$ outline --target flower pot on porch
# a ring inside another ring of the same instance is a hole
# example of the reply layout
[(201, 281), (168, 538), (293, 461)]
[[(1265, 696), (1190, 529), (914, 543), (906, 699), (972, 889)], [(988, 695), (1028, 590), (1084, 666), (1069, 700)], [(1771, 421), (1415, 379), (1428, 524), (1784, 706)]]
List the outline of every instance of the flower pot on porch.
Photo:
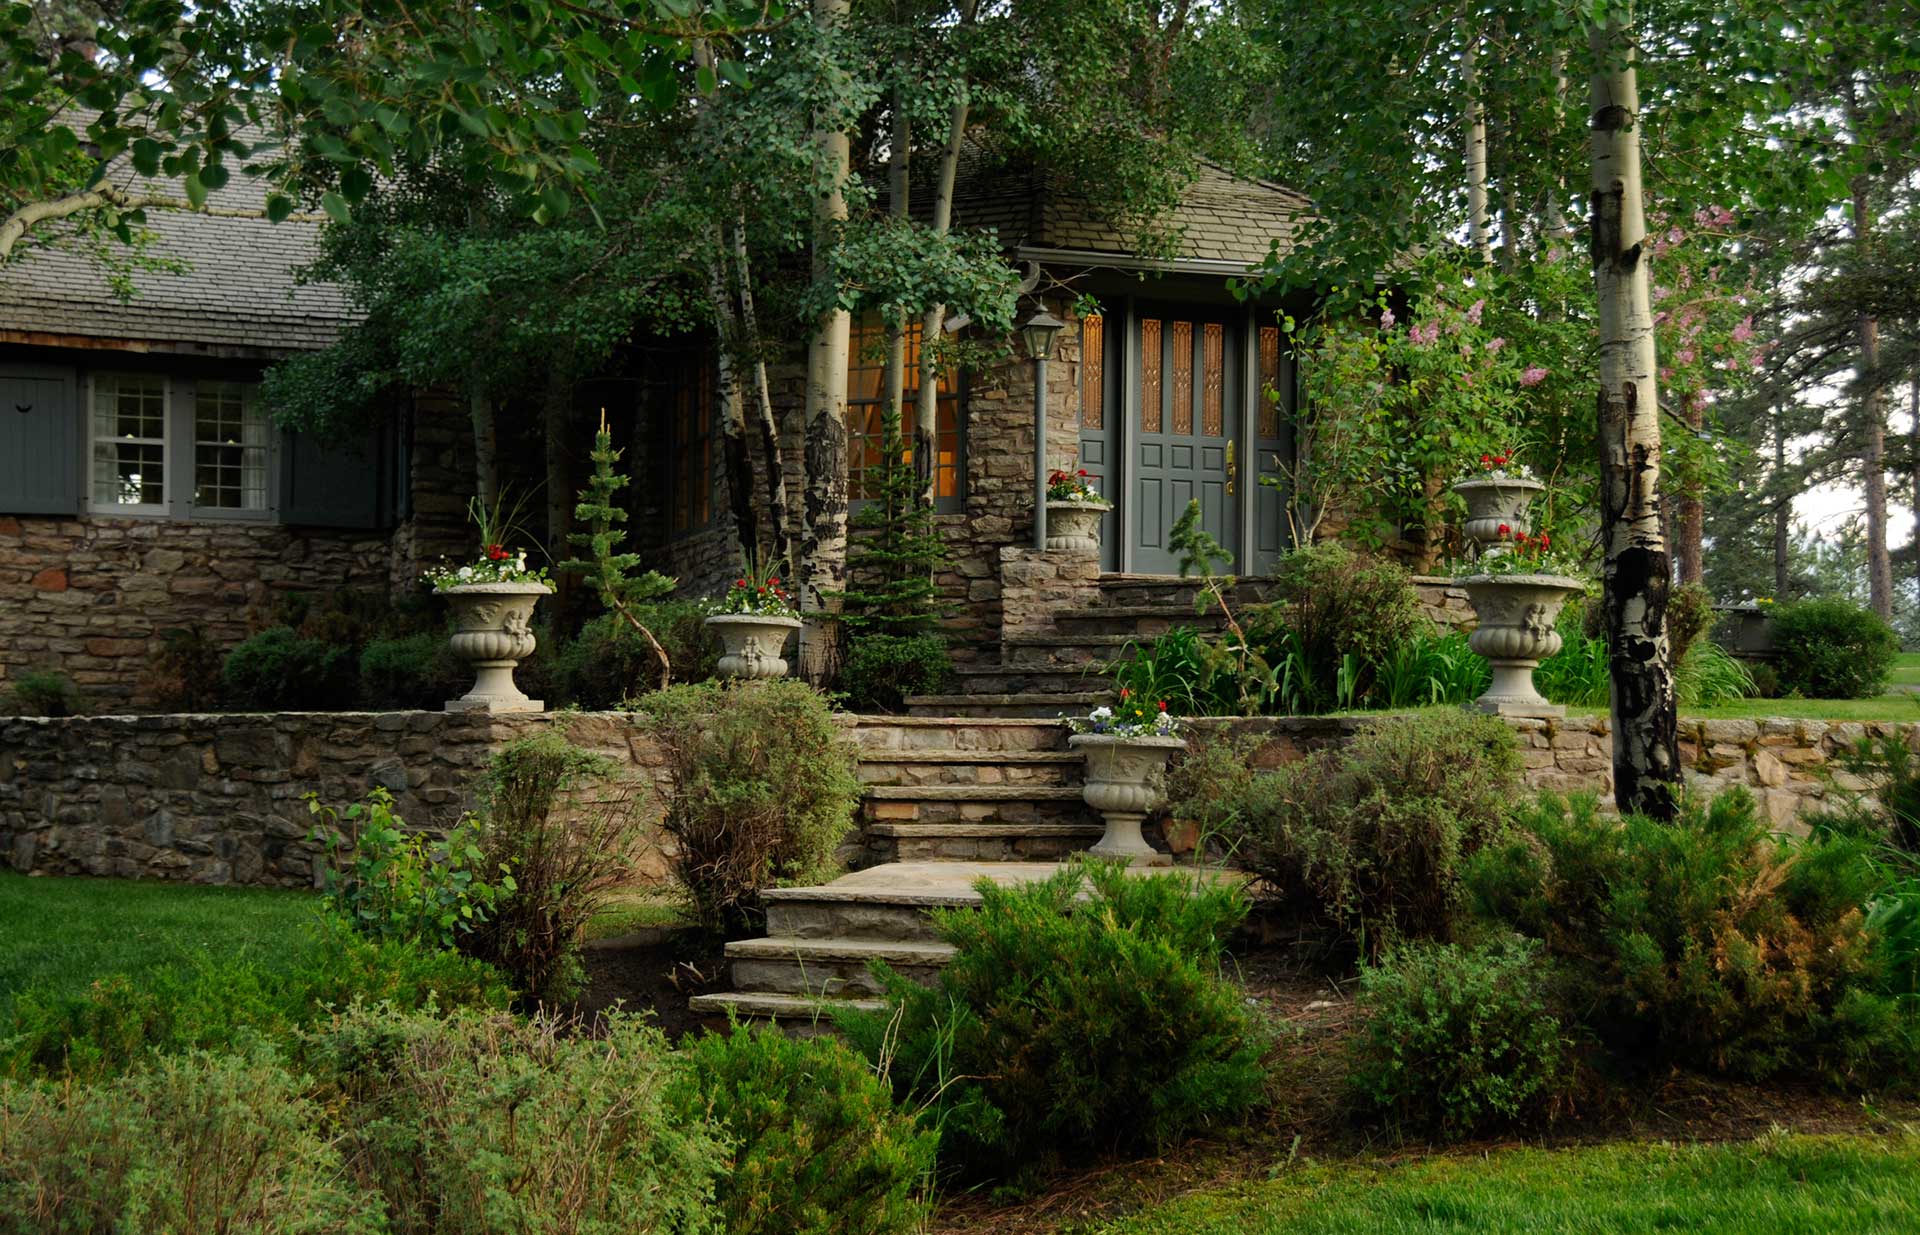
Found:
[(716, 670), (719, 676), (752, 680), (784, 677), (790, 669), (782, 655), (787, 638), (802, 625), (801, 619), (785, 616), (741, 613), (714, 615), (705, 619), (705, 625), (715, 631), (722, 643), (724, 652), (717, 662)]
[(1090, 554), (1099, 553), (1102, 519), (1111, 507), (1107, 503), (1049, 500), (1045, 503), (1047, 521), (1045, 547), (1051, 551), (1072, 551)]
[(1537, 691), (1531, 675), (1540, 661), (1560, 651), (1563, 642), (1556, 628), (1556, 620), (1567, 599), (1584, 591), (1583, 581), (1557, 574), (1474, 575), (1461, 580), (1479, 622), (1469, 638), (1470, 649), (1488, 659), (1492, 669), (1492, 686), (1472, 704), (1483, 712), (1506, 716), (1563, 717), (1566, 708), (1550, 703)]
[(1164, 773), (1172, 754), (1185, 748), (1184, 738), (1164, 736), (1126, 737), (1089, 733), (1070, 736), (1069, 746), (1084, 753), (1086, 760), (1082, 795), (1085, 802), (1103, 815), (1107, 831), (1090, 850), (1093, 855), (1124, 859), (1134, 864), (1150, 866), (1171, 865), (1171, 857), (1152, 848), (1142, 837), (1141, 826), (1146, 816), (1162, 802)]
[(545, 583), (499, 583), (465, 584), (440, 591), (451, 607), (455, 630), (449, 641), (454, 654), (475, 667), (476, 682), (464, 696), (446, 703), (446, 711), (543, 712), (544, 702), (528, 698), (512, 679), (515, 666), (534, 652), (537, 641), (531, 631), (531, 619), (539, 598), (552, 591)]
[(1517, 477), (1487, 477), (1458, 482), (1451, 487), (1467, 502), (1468, 514), (1463, 530), (1468, 540), (1485, 545), (1500, 540), (1498, 528), (1504, 524), (1515, 534), (1531, 531), (1529, 506), (1536, 495), (1547, 487), (1539, 481)]

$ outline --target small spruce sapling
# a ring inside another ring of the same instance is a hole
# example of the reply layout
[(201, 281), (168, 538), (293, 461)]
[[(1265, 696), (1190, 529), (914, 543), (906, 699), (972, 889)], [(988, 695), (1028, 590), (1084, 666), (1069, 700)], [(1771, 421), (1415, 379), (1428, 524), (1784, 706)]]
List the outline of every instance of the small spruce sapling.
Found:
[(627, 534), (616, 526), (627, 521), (628, 513), (617, 501), (618, 491), (630, 483), (628, 477), (614, 469), (623, 451), (614, 447), (603, 409), (591, 456), (595, 468), (576, 506), (575, 519), (590, 530), (567, 537), (585, 556), (560, 563), (560, 569), (582, 575), (594, 588), (608, 611), (616, 614), (643, 637), (661, 666), (661, 687), (671, 684), (671, 663), (663, 646), (637, 615), (636, 607), (671, 592), (678, 581), (651, 569), (634, 575), (642, 560), (638, 554), (614, 552)]
[(852, 542), (848, 565), (849, 588), (837, 595), (843, 602), (842, 625), (854, 635), (880, 634), (904, 637), (928, 633), (953, 607), (941, 601), (935, 575), (951, 562), (935, 524), (933, 507), (921, 499), (920, 486), (903, 437), (900, 416), (890, 410), (883, 415), (879, 487), (874, 499), (854, 515), (852, 525), (860, 535)]

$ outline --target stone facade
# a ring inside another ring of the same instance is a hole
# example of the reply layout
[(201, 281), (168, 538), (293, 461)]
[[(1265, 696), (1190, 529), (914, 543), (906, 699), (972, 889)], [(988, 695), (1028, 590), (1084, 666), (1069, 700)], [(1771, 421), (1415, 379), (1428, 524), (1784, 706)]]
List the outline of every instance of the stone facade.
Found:
[(277, 592), (352, 588), (385, 591), (390, 575), (389, 545), (384, 533), (294, 529), (264, 522), (0, 515), (0, 683), (36, 667), (65, 671), (94, 707), (134, 708), (147, 702), (142, 679), (167, 630), (191, 627), (223, 647), (246, 637)]
[[(394, 794), (396, 812), (410, 825), (443, 830), (474, 805), (474, 791), (494, 753), (509, 742), (554, 726), (576, 744), (614, 759), (617, 777), (568, 805), (583, 813), (624, 798), (651, 813), (663, 763), (655, 746), (626, 714), (517, 714), (401, 712), (132, 716), (0, 719), (0, 860), (30, 873), (157, 878), (270, 886), (312, 886), (317, 849), (305, 840), (314, 824), (305, 795), (339, 808), (360, 800), (376, 785)], [(635, 876), (657, 879), (666, 869), (656, 846), (650, 846)]]
[(1412, 581), (1424, 615), (1442, 630), (1455, 630), (1469, 633), (1477, 623), (1466, 590), (1449, 577), (1415, 575)]

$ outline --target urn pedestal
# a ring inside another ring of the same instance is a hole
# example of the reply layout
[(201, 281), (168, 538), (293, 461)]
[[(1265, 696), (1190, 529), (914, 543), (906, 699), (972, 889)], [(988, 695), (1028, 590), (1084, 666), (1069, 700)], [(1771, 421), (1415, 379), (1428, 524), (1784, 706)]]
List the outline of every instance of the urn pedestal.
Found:
[(1142, 837), (1141, 826), (1146, 816), (1162, 802), (1164, 772), (1172, 755), (1186, 746), (1183, 738), (1158, 736), (1124, 737), (1101, 734), (1074, 734), (1069, 740), (1070, 746), (1086, 755), (1082, 800), (1102, 814), (1107, 829), (1102, 837), (1089, 851), (1096, 856), (1124, 859), (1133, 864), (1147, 866), (1172, 865), (1171, 857), (1152, 848)]
[(1499, 529), (1504, 523), (1514, 535), (1531, 531), (1529, 508), (1533, 499), (1547, 487), (1542, 483), (1531, 479), (1490, 477), (1459, 482), (1451, 486), (1466, 502), (1469, 512), (1462, 531), (1468, 539), (1482, 545), (1492, 545), (1500, 540)]
[(725, 649), (717, 663), (716, 672), (723, 677), (747, 680), (778, 678), (788, 675), (789, 665), (782, 655), (787, 638), (803, 624), (799, 618), (754, 614), (723, 614), (705, 618), (705, 625), (715, 631)]
[(1047, 530), (1045, 548), (1051, 551), (1072, 551), (1090, 554), (1099, 553), (1102, 519), (1111, 507), (1104, 503), (1048, 500), (1046, 504)]
[(473, 687), (462, 697), (446, 702), (445, 711), (544, 712), (544, 702), (527, 697), (514, 683), (513, 672), (518, 663), (531, 655), (537, 645), (530, 624), (538, 599), (552, 590), (541, 583), (483, 583), (458, 586), (441, 591), (451, 607), (455, 630), (449, 642), (453, 653), (473, 666), (477, 675)]
[(1492, 686), (1471, 705), (1484, 712), (1506, 716), (1551, 718), (1565, 716), (1565, 708), (1548, 702), (1536, 689), (1531, 675), (1540, 661), (1559, 652), (1563, 643), (1555, 624), (1565, 601), (1585, 590), (1581, 580), (1562, 575), (1476, 575), (1461, 580), (1479, 622), (1469, 638), (1470, 649), (1488, 659), (1492, 669)]

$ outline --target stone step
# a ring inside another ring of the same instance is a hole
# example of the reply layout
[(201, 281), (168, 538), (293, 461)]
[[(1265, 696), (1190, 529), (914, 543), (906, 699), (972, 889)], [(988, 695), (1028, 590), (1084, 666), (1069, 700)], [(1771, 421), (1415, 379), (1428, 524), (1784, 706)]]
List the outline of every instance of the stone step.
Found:
[(1091, 816), (1078, 785), (992, 785), (935, 784), (929, 785), (871, 785), (866, 791), (863, 802), (866, 819), (871, 822), (1087, 822)]
[[(1102, 605), (1125, 606), (1171, 603), (1185, 604), (1190, 608), (1200, 586), (1196, 581), (1172, 575), (1105, 574), (1099, 580)], [(1241, 580), (1228, 593), (1229, 602), (1237, 604), (1258, 603), (1263, 597), (1264, 583), (1254, 580)]]
[(1084, 758), (1076, 751), (1024, 751), (996, 752), (936, 751), (876, 752), (863, 756), (857, 768), (860, 779), (869, 785), (1016, 785), (1059, 786), (1079, 783)]
[(1057, 724), (1062, 715), (1079, 714), (1113, 699), (1112, 691), (1075, 693), (1051, 692), (964, 695), (912, 696), (907, 699), (909, 709), (915, 717), (1006, 718), (1048, 719)]
[(854, 872), (825, 885), (770, 889), (763, 893), (769, 936), (902, 942), (939, 941), (926, 911), (944, 907), (973, 908), (981, 902), (973, 883), (983, 878), (998, 883), (1015, 883), (1048, 877), (1059, 868), (1054, 862), (998, 862), (922, 861), (890, 863)]
[(824, 1000), (807, 996), (772, 992), (737, 991), (698, 995), (689, 1000), (689, 1011), (718, 1018), (730, 1015), (742, 1022), (771, 1022), (791, 1036), (810, 1037), (835, 1033), (830, 1008), (842, 1005), (868, 1010), (881, 1010), (886, 1004), (876, 999)]
[(876, 822), (865, 825), (868, 852), (879, 862), (952, 861), (1001, 862), (1054, 861), (1085, 850), (1098, 841), (1104, 830), (1100, 823), (980, 822), (951, 821), (930, 823)]
[(1018, 694), (1051, 693), (1081, 694), (1110, 688), (1108, 679), (1109, 667), (1106, 662), (1096, 660), (1070, 665), (1007, 665), (999, 664), (972, 666), (957, 672), (956, 680), (960, 694)]
[(1081, 666), (1113, 660), (1126, 654), (1130, 646), (1140, 642), (1135, 636), (1123, 634), (1057, 635), (1011, 635), (1003, 640), (1003, 655), (1007, 666)]
[(943, 942), (898, 942), (845, 938), (768, 937), (727, 943), (725, 950), (735, 990), (742, 991), (839, 999), (878, 996), (883, 990), (869, 968), (869, 961), (880, 960), (909, 980), (929, 985), (953, 955), (954, 947)]
[(1196, 614), (1191, 603), (1161, 603), (1136, 605), (1099, 605), (1078, 609), (1063, 609), (1055, 611), (1054, 622), (1064, 636), (1126, 634), (1143, 641), (1152, 639), (1179, 625), (1210, 632), (1218, 631), (1226, 626), (1224, 616), (1217, 607), (1210, 607), (1205, 614)]
[(981, 752), (1066, 751), (1066, 733), (1051, 712), (1045, 717), (948, 714), (852, 718), (849, 723), (864, 758), (881, 758), (889, 751), (976, 751)]

